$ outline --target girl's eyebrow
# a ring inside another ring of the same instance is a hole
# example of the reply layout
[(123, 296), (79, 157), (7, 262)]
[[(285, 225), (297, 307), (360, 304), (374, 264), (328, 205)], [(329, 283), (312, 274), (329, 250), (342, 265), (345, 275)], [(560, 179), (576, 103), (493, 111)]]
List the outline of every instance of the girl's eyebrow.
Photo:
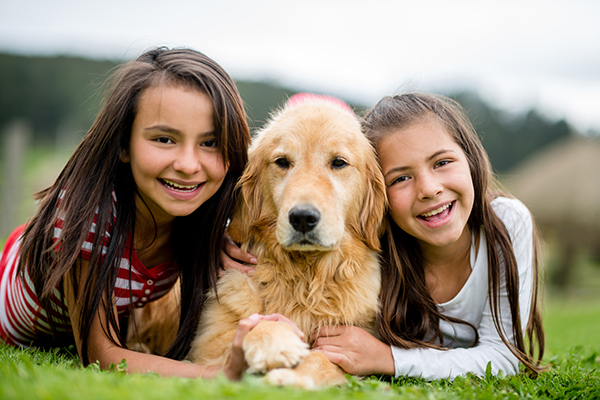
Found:
[(406, 166), (400, 166), (402, 167), (397, 167), (393, 168), (386, 173), (385, 173), (384, 177), (386, 177), (391, 174), (398, 172), (404, 171), (410, 169), (410, 167)]
[(178, 134), (182, 133), (180, 131), (176, 129), (166, 125), (162, 125), (157, 125), (151, 126), (143, 129), (146, 131), (151, 131), (155, 130), (169, 133)]
[[(386, 173), (385, 173), (384, 177), (386, 177), (391, 174), (393, 173), (405, 171), (410, 169), (412, 167), (406, 166), (401, 166), (393, 168)], [(430, 161), (441, 155), (445, 153), (451, 152), (455, 152), (453, 150), (447, 149), (442, 149), (437, 151), (427, 158), (427, 161)]]
[(431, 155), (428, 159), (428, 161), (430, 161), (435, 158), (442, 154), (449, 152), (453, 152), (453, 150), (447, 149), (441, 149)]
[[(167, 133), (176, 134), (180, 135), (183, 133), (181, 131), (172, 127), (166, 125), (162, 125), (161, 124), (152, 126), (143, 129), (145, 130), (143, 131), (159, 131)], [(214, 129), (213, 131), (205, 132), (201, 133), (200, 136), (214, 136), (216, 135)]]

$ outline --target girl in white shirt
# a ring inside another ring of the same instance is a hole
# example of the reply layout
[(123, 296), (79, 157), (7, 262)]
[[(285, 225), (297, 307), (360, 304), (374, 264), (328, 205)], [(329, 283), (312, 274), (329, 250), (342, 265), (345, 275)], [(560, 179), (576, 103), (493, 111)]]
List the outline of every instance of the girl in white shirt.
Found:
[(405, 94), (382, 99), (364, 118), (363, 128), (377, 149), (386, 184), (390, 207), (383, 239), (381, 309), (378, 321), (379, 339), (356, 327), (327, 327), (318, 332), (314, 347), (349, 373), (357, 375), (384, 374), (432, 379), (451, 378), (470, 372), (483, 376), (489, 363), (492, 373), (516, 374), (521, 363), (531, 371), (539, 371), (544, 348), (544, 335), (538, 303), (538, 286), (537, 237), (534, 223), (528, 209), (520, 202), (495, 192), (490, 161), (472, 125), (459, 104), (443, 96), (424, 94)]

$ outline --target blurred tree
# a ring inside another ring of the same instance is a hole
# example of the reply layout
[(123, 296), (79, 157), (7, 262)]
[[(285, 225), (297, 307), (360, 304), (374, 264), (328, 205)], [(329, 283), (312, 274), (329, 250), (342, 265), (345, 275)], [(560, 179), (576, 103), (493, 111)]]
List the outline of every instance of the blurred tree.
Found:
[(236, 85), (244, 102), (245, 108), (248, 115), (248, 121), (250, 126), (253, 131), (262, 127), (268, 117), (276, 107), (280, 106), (291, 96), (296, 92), (283, 88), (275, 83), (263, 82), (236, 81)]
[(32, 125), (35, 140), (53, 141), (55, 133), (60, 125), (67, 121), (81, 133), (87, 131), (97, 111), (98, 105), (97, 91), (105, 75), (117, 63), (109, 61), (99, 61), (70, 57), (30, 57), (0, 54), (0, 128), (14, 120), (26, 120)]
[(541, 115), (537, 110), (532, 109), (525, 113), (512, 116), (503, 111), (489, 106), (473, 93), (463, 92), (450, 96), (457, 100), (467, 111), (470, 118), (482, 139), (483, 144), (490, 157), (492, 164), (497, 172), (504, 173), (515, 166), (540, 149), (563, 138), (570, 136), (571, 128), (564, 120), (552, 121)]

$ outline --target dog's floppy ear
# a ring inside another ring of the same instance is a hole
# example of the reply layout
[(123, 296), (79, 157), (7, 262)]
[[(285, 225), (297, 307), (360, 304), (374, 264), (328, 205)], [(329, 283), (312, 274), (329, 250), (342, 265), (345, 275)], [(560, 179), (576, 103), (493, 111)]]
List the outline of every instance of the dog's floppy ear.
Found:
[(387, 200), (385, 184), (382, 172), (374, 152), (368, 156), (366, 167), (367, 171), (367, 180), (366, 184), (367, 188), (360, 214), (360, 221), (361, 233), (366, 244), (373, 250), (380, 250), (380, 243), (379, 238), (382, 232), (384, 215), (387, 209)]
[(228, 229), (228, 233), (234, 241), (240, 243), (248, 240), (251, 234), (253, 228), (262, 213), (263, 201), (260, 189), (260, 185), (262, 166), (262, 157), (258, 154), (250, 154), (248, 164), (236, 186), (238, 197), (237, 205)]

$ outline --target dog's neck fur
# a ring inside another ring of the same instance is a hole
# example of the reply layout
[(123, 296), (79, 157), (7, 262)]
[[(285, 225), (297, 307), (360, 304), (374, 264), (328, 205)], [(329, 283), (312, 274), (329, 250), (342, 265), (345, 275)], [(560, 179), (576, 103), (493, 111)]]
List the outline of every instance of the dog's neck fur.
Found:
[[(257, 257), (258, 266), (248, 279), (264, 300), (262, 314), (281, 313), (296, 322), (308, 337), (322, 326), (331, 325), (358, 325), (375, 333), (375, 317), (378, 312), (378, 297), (380, 282), (380, 272), (377, 260), (378, 254), (348, 234), (339, 248), (326, 252), (313, 252), (287, 251), (274, 240), (269, 240), (264, 236), (256, 236), (247, 243), (249, 250)], [(296, 293), (281, 299), (282, 293)], [(289, 304), (290, 298), (295, 298), (295, 304)], [(365, 249), (359, 252), (351, 250), (357, 248)], [(287, 264), (286, 269), (280, 267)]]

